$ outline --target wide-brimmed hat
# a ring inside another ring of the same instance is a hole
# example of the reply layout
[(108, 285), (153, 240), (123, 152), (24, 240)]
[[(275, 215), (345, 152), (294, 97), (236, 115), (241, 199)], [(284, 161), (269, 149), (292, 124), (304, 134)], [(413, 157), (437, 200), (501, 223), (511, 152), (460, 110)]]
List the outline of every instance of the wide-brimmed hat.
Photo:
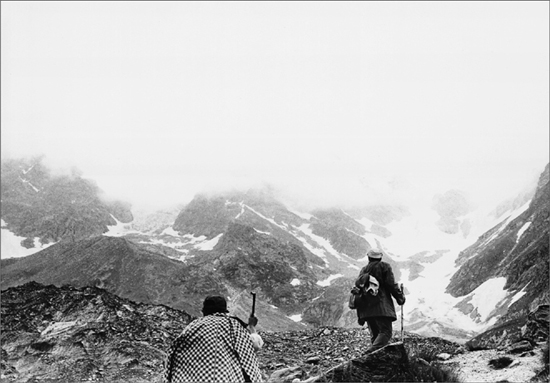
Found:
[(204, 301), (202, 311), (204, 315), (207, 315), (215, 313), (228, 313), (227, 307), (227, 303), (224, 297), (218, 296), (207, 296)]
[(377, 259), (381, 259), (383, 255), (383, 251), (373, 249), (368, 251), (367, 256), (370, 258)]

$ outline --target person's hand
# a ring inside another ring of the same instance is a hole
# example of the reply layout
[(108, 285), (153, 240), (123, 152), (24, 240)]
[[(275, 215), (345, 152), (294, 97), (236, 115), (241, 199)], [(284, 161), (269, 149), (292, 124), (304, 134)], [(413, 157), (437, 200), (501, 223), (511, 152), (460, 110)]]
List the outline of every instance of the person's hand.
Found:
[(398, 304), (398, 305), (403, 306), (406, 300), (404, 294), (403, 296), (397, 299), (396, 300)]
[(248, 325), (254, 327), (257, 325), (258, 321), (257, 317), (253, 316), (250, 316), (248, 320)]

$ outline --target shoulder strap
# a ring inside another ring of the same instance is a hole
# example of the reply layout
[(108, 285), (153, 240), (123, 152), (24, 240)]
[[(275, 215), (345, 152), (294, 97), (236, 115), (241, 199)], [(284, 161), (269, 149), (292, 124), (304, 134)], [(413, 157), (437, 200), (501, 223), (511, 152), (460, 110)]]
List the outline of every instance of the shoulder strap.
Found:
[(246, 323), (238, 317), (236, 316), (229, 316), (227, 317), (232, 318), (236, 320), (245, 328), (249, 327), (248, 326), (248, 324)]
[(251, 380), (249, 376), (242, 365), (241, 359), (238, 352), (236, 348), (236, 335), (231, 318), (235, 319), (242, 325), (246, 328), (246, 326), (243, 321), (239, 318), (234, 316), (228, 316), (229, 323), (230, 329), (230, 334), (233, 344), (233, 352), (237, 359), (240, 365), (241, 369), (244, 379), (245, 382), (251, 382)]

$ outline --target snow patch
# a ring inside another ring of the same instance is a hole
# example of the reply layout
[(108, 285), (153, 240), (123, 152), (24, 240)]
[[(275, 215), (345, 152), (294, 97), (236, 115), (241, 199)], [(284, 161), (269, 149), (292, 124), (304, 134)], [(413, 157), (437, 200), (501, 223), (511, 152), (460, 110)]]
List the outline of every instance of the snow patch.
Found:
[(254, 229), (256, 232), (267, 235), (272, 235), (270, 234), (272, 233), (263, 231), (255, 229)]
[(242, 201), (239, 205), (240, 205), (241, 209), (241, 210), (234, 219), (238, 219), (244, 212), (245, 211), (244, 209), (244, 205)]
[(34, 164), (31, 166), (26, 170), (22, 170), (23, 174), (26, 174), (32, 170), (35, 166), (35, 164)]
[(297, 315), (288, 316), (288, 318), (295, 322), (301, 322), (302, 320), (302, 315), (300, 314), (295, 314)]
[(301, 281), (299, 279), (295, 278), (289, 283), (293, 286), (297, 286), (301, 284)]
[(166, 228), (162, 231), (161, 235), (167, 235), (175, 237), (179, 237), (180, 236), (178, 232), (174, 230), (172, 226)]
[(523, 297), (526, 293), (526, 289), (530, 284), (532, 282), (529, 282), (523, 289), (515, 294), (514, 295), (511, 300), (509, 306), (510, 306), (517, 301)]
[[(313, 240), (323, 249), (328, 252), (339, 260), (343, 262), (343, 258), (340, 255), (332, 246), (329, 241), (322, 237), (315, 235), (310, 228), (310, 224), (305, 224), (297, 228)], [(310, 251), (324, 259), (327, 258), (323, 251), (322, 256), (310, 249)], [(301, 241), (305, 244), (308, 243), (305, 241)]]
[(520, 242), (519, 241), (519, 240), (523, 234), (529, 227), (531, 224), (531, 222), (526, 222), (521, 228), (518, 232), (517, 235), (516, 243)]
[(487, 280), (471, 293), (466, 296), (471, 298), (470, 303), (476, 308), (481, 317), (480, 321), (485, 322), (501, 301), (507, 297), (507, 292), (504, 288), (506, 281), (506, 277), (500, 277)]
[(1, 230), (0, 253), (2, 259), (13, 258), (17, 258), (27, 256), (33, 254), (46, 248), (54, 244), (54, 243), (45, 244), (41, 244), (38, 237), (34, 238), (34, 247), (30, 248), (26, 248), (21, 245), (21, 243), (25, 238), (16, 235), (5, 227), (6, 225), (5, 221), (1, 219)]
[(223, 234), (219, 234), (219, 235), (210, 240), (206, 241), (203, 242), (195, 245), (195, 248), (206, 251), (211, 250), (215, 247), (219, 240), (221, 238)]
[(255, 214), (257, 215), (263, 219), (284, 230), (287, 230), (287, 228), (285, 225), (281, 225), (279, 224), (271, 218), (269, 218), (260, 213), (256, 211), (252, 208), (250, 206), (246, 205), (246, 209), (247, 208)]
[(124, 235), (130, 232), (130, 231), (129, 227), (132, 225), (123, 223), (118, 220), (111, 214), (111, 217), (115, 220), (116, 224), (114, 225), (107, 225), (108, 229), (108, 231), (102, 235), (114, 237), (119, 237)]
[(300, 217), (301, 218), (309, 221), (309, 220), (314, 216), (308, 213), (305, 213), (299, 212), (289, 209), (288, 209), (290, 212)]
[(30, 181), (26, 180), (19, 176), (20, 180), (25, 183), (31, 186), (35, 191), (35, 192), (39, 192), (40, 190), (33, 185)]
[(317, 284), (318, 285), (324, 287), (330, 286), (331, 282), (335, 279), (339, 278), (343, 276), (342, 274), (335, 274), (331, 275), (326, 279), (322, 281), (318, 281)]
[(509, 224), (512, 221), (528, 209), (531, 201), (529, 201), (526, 203), (520, 208), (516, 210), (503, 221), (502, 222), (499, 227), (484, 243), (486, 244), (492, 241), (498, 237), (498, 236)]

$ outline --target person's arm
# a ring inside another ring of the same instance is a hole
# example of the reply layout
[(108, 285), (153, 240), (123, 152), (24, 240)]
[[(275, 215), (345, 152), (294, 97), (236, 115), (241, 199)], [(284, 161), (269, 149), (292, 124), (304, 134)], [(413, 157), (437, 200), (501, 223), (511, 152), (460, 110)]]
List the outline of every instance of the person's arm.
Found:
[(251, 316), (250, 318), (249, 316), (248, 326), (248, 330), (250, 333), (250, 338), (252, 342), (253, 346), (256, 351), (260, 350), (263, 346), (264, 343), (262, 338), (261, 337), (257, 332), (255, 328), (258, 322), (258, 320), (255, 316)]
[(390, 265), (388, 264), (384, 271), (385, 282), (391, 294), (399, 305), (403, 305), (405, 303), (405, 299), (404, 295), (399, 286), (395, 281), (394, 275)]

